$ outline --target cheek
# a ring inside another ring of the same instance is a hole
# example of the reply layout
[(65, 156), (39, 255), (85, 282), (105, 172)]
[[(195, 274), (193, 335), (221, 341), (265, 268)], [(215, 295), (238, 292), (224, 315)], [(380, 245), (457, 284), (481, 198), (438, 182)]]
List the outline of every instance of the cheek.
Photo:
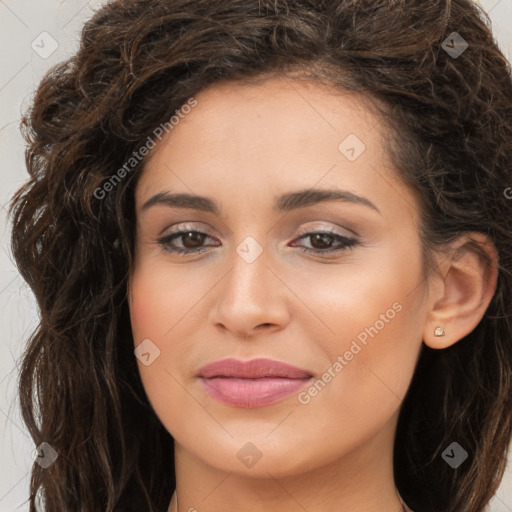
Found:
[(142, 294), (140, 289), (136, 286), (135, 287), (130, 304), (130, 317), (134, 341), (136, 346), (140, 342), (144, 332), (148, 331), (150, 325), (153, 325), (154, 313), (153, 301), (151, 299), (147, 300), (141, 300), (141, 297), (148, 294)]
[[(169, 349), (163, 342), (165, 333), (170, 330), (174, 322), (171, 312), (175, 310), (175, 294), (170, 292), (166, 281), (165, 274), (156, 265), (144, 265), (137, 267), (132, 276), (130, 289), (131, 297), (129, 308), (130, 318), (135, 354), (142, 379), (149, 396), (151, 388), (150, 384), (163, 369), (166, 359), (170, 356)], [(151, 358), (146, 357), (146, 361), (137, 355), (139, 351), (143, 353), (150, 352)]]
[(362, 264), (340, 272), (338, 277), (315, 288), (310, 288), (309, 300), (317, 304), (323, 303), (321, 316), (329, 326), (332, 334), (322, 342), (329, 363), (322, 371), (327, 371), (330, 365), (339, 360), (339, 355), (343, 360), (331, 387), (331, 398), (351, 402), (357, 408), (357, 398), (366, 396), (378, 406), (380, 399), (395, 402), (398, 397), (403, 398), (412, 376), (420, 347), (424, 316), (424, 301), (422, 281), (421, 255), (419, 246), (394, 248), (389, 245), (378, 250)]
[[(197, 306), (212, 285), (209, 279), (199, 280), (201, 286), (197, 285), (197, 272), (193, 275), (184, 271), (178, 272), (164, 263), (160, 263), (148, 257), (134, 269), (130, 284), (131, 298), (129, 309), (134, 348), (140, 375), (146, 392), (157, 414), (167, 410), (170, 403), (176, 403), (189, 396), (179, 384), (183, 379), (182, 371), (188, 367), (182, 363), (188, 358), (191, 349), (190, 340), (194, 338), (194, 332), (201, 327), (201, 308)], [(152, 356), (144, 361), (137, 353), (145, 353), (149, 351)]]
[(165, 272), (156, 265), (145, 264), (135, 268), (130, 284), (131, 298), (129, 308), (131, 326), (134, 345), (134, 354), (136, 358), (140, 376), (146, 395), (155, 413), (163, 424), (167, 424), (165, 415), (170, 403), (175, 400), (175, 395), (180, 394), (168, 372), (174, 373), (171, 364), (176, 355), (171, 346), (165, 342), (166, 338), (165, 334), (171, 329), (177, 319), (170, 313), (177, 310), (176, 295), (171, 287)]
[[(410, 255), (410, 265), (405, 267), (403, 258), (383, 257), (381, 252), (380, 264), (373, 262), (360, 271), (353, 270), (340, 277), (340, 286), (335, 286), (316, 288), (317, 297), (310, 296), (311, 300), (320, 301), (320, 295), (329, 296), (321, 315), (335, 333), (328, 341), (320, 341), (326, 355), (324, 368), (316, 368), (321, 373), (318, 380), (301, 397), (301, 407), (298, 411), (296, 427), (301, 429), (303, 435), (312, 439), (317, 435), (321, 425), (322, 434), (334, 452), (340, 452), (374, 436), (397, 412), (410, 384), (421, 345), (422, 311), (421, 287), (414, 289), (421, 280), (420, 266), (412, 264), (414, 255)], [(312, 422), (306, 418), (316, 418)]]
[(315, 276), (314, 286), (307, 286), (307, 305), (329, 329), (328, 337), (318, 343), (324, 347), (331, 360), (351, 349), (352, 341), (357, 341), (362, 348), (356, 357), (361, 360), (374, 357), (379, 360), (383, 358), (400, 357), (407, 346), (416, 347), (417, 336), (421, 336), (424, 304), (420, 255), (419, 248), (409, 248), (409, 252), (401, 251), (399, 246), (395, 251), (389, 243), (389, 247), (382, 247), (351, 265), (341, 266), (335, 271)]
[(142, 339), (149, 338), (162, 339), (164, 335), (173, 325), (175, 316), (179, 313), (180, 308), (179, 304), (184, 300), (184, 291), (179, 285), (176, 279), (171, 280), (168, 271), (155, 264), (146, 264), (138, 266), (132, 275), (131, 286), (130, 316), (135, 345), (139, 344)]

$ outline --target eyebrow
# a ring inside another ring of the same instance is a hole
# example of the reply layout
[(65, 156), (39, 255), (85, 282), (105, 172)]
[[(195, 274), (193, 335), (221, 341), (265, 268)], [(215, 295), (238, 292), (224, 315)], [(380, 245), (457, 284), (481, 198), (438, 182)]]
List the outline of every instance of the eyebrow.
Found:
[[(284, 194), (276, 198), (273, 207), (273, 211), (278, 212), (288, 212), (297, 209), (311, 206), (328, 201), (337, 201), (362, 205), (372, 209), (382, 215), (379, 209), (370, 201), (366, 198), (345, 190), (333, 189), (306, 189)], [(166, 191), (162, 191), (149, 198), (141, 207), (142, 212), (155, 205), (165, 205), (173, 207), (189, 208), (211, 213), (220, 217), (221, 208), (219, 203), (208, 197), (185, 193), (181, 193), (171, 194)]]

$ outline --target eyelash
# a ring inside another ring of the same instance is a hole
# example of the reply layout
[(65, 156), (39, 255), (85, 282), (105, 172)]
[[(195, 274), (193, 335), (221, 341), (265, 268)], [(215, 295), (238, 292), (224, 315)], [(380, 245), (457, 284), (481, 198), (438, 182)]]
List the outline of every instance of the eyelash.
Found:
[[(301, 252), (311, 253), (317, 255), (328, 253), (335, 253), (350, 250), (361, 244), (357, 239), (348, 237), (338, 234), (334, 230), (327, 229), (318, 231), (307, 231), (299, 234), (298, 240), (316, 235), (328, 235), (338, 241), (343, 245), (336, 249), (329, 249), (323, 250), (317, 249), (301, 248)], [(205, 247), (194, 249), (183, 249), (170, 246), (171, 241), (189, 233), (204, 235), (209, 238), (213, 238), (206, 233), (185, 227), (161, 238), (157, 239), (157, 243), (162, 247), (164, 251), (176, 254), (185, 255), (198, 254), (207, 251), (209, 247)]]

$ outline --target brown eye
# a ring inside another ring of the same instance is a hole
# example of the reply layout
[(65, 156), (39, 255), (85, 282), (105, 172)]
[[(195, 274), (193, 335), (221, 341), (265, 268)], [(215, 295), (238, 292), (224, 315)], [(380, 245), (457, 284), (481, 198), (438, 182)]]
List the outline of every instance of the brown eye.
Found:
[[(181, 254), (195, 254), (207, 251), (209, 246), (205, 246), (204, 243), (207, 238), (212, 238), (207, 234), (196, 230), (188, 229), (181, 229), (157, 240), (159, 245), (167, 252)], [(334, 232), (328, 232), (319, 231), (313, 232), (305, 233), (296, 240), (309, 239), (311, 248), (306, 247), (301, 249), (302, 251), (317, 254), (341, 252), (347, 249), (351, 249), (359, 244), (358, 240), (341, 235)], [(176, 243), (181, 242), (181, 247)], [(295, 246), (295, 241), (290, 245)], [(333, 246), (337, 241), (337, 245)]]
[(197, 248), (203, 242), (206, 235), (202, 233), (190, 231), (186, 233), (181, 235), (180, 234), (182, 241), (183, 245), (188, 248)]
[[(211, 238), (209, 235), (195, 230), (187, 229), (182, 229), (159, 239), (157, 244), (161, 245), (164, 250), (168, 252), (181, 254), (185, 253), (198, 253), (208, 249), (203, 244), (206, 238)], [(176, 246), (175, 242), (181, 242), (182, 247)]]
[(322, 233), (323, 234), (318, 233), (313, 235), (308, 235), (312, 243), (311, 245), (316, 249), (329, 249), (332, 245), (334, 241), (334, 236)]
[[(329, 231), (319, 231), (315, 232), (311, 232), (305, 233), (296, 240), (309, 239), (310, 241), (311, 248), (306, 247), (301, 249), (304, 252), (308, 252), (316, 254), (339, 252), (343, 251), (347, 249), (351, 249), (360, 244), (358, 240), (351, 238)], [(338, 241), (337, 247), (332, 247), (334, 242)]]

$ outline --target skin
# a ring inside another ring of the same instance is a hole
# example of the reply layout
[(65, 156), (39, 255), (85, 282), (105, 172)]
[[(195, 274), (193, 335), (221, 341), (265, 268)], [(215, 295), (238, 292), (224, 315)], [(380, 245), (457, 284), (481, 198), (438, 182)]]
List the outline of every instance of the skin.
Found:
[[(154, 411), (175, 441), (177, 488), (169, 507), (169, 512), (221, 512), (228, 508), (245, 512), (302, 511), (399, 512), (402, 508), (393, 480), (392, 452), (398, 413), (412, 377), (422, 343), (440, 349), (457, 342), (479, 323), (495, 290), (496, 272), (465, 244), (467, 237), (461, 237), (439, 256), (437, 271), (425, 277), (421, 256), (418, 196), (406, 186), (384, 156), (385, 127), (359, 96), (332, 90), (324, 85), (287, 78), (275, 78), (257, 84), (219, 83), (195, 96), (198, 103), (151, 153), (135, 190), (137, 220), (135, 261), (130, 278), (130, 312), (135, 348), (148, 337), (161, 353), (147, 366), (138, 361), (141, 378)], [(204, 391), (195, 374), (203, 365), (227, 357), (248, 360), (259, 356), (274, 359), (308, 370), (318, 379), (330, 368), (332, 379), (306, 404), (299, 402), (297, 392), (276, 403), (251, 410), (218, 403)], [(284, 213), (271, 210), (276, 195), (309, 188), (346, 190), (370, 200), (380, 211), (352, 202), (328, 201)], [(208, 196), (221, 204), (221, 215), (161, 204), (142, 210), (148, 199), (162, 191)], [(362, 331), (373, 325), (397, 302), (402, 308), (364, 346), (337, 372), (331, 369)], [(185, 255), (167, 253), (156, 240), (184, 226), (208, 235), (201, 240), (178, 238), (168, 244), (181, 248), (207, 247), (204, 253)], [(318, 242), (300, 233), (325, 229), (360, 241), (359, 245), (326, 255), (320, 251), (341, 246), (336, 238)], [(337, 147), (351, 133), (365, 143), (365, 150), (352, 162)], [(250, 264), (235, 251), (247, 236), (253, 237), (264, 251)], [(236, 454), (250, 441), (262, 455), (251, 468), (243, 464)], [(493, 259), (497, 254), (482, 234), (474, 236)], [(433, 329), (443, 324), (447, 335), (435, 338)], [(302, 252), (301, 248), (317, 249), (317, 254)]]

